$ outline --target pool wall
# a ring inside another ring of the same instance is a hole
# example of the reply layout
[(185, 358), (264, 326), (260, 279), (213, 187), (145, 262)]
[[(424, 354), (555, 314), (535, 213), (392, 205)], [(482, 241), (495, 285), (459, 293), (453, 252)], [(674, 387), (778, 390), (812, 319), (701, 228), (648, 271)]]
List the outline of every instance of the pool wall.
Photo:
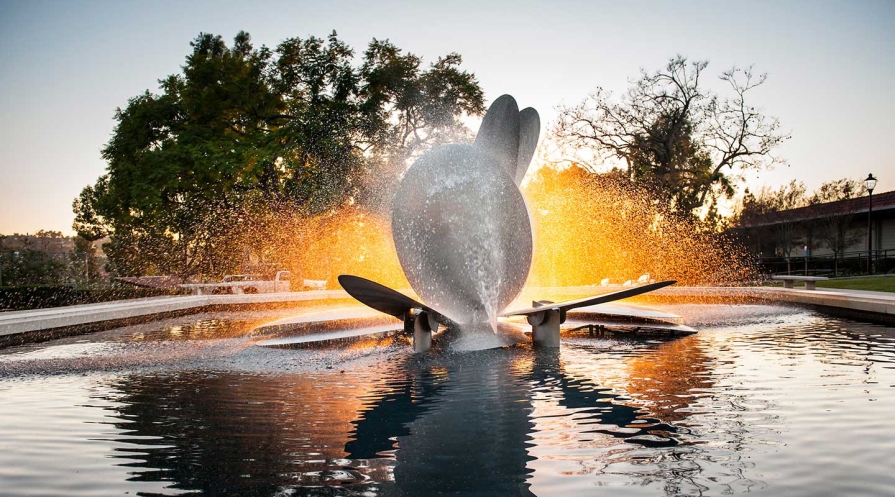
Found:
[[(0, 348), (86, 333), (164, 318), (205, 312), (251, 310), (308, 306), (323, 302), (332, 303), (353, 302), (346, 292), (339, 290), (241, 295), (179, 296), (140, 299), (54, 308), (0, 313)], [(840, 290), (810, 290), (773, 287), (670, 287), (632, 300), (647, 303), (706, 303), (729, 304), (754, 303), (785, 303), (810, 307), (832, 315), (883, 324), (895, 324), (895, 293)], [(557, 298), (574, 298), (598, 293), (594, 287), (528, 288), (524, 293), (548, 294)]]

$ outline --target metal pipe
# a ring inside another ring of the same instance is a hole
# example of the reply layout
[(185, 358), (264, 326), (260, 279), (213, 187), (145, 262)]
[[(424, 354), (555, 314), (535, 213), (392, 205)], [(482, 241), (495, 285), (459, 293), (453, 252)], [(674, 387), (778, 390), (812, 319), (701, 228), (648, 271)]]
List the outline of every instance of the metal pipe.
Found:
[(878, 180), (872, 174), (869, 174), (864, 183), (869, 193), (868, 225), (868, 236), (867, 269), (867, 273), (871, 275), (872, 269), (872, 226), (871, 222), (872, 208), (872, 194)]
[(868, 243), (867, 266), (867, 273), (872, 275), (872, 224), (871, 220), (872, 210), (872, 194), (873, 190), (871, 188), (869, 191), (869, 198), (868, 221)]

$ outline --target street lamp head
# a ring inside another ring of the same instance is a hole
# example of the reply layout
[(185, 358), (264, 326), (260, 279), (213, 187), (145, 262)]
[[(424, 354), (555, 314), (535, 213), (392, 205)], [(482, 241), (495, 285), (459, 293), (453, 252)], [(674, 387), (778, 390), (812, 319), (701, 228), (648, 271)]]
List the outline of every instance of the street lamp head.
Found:
[(877, 182), (877, 179), (870, 173), (864, 182), (867, 189), (871, 194), (873, 190), (874, 190)]

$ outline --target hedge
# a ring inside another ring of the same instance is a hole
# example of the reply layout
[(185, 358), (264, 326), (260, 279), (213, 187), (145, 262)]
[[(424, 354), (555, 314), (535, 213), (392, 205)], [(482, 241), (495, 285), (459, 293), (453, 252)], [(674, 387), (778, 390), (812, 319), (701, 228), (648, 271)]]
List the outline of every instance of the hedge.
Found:
[(122, 288), (78, 288), (66, 286), (32, 286), (30, 287), (10, 287), (0, 288), (0, 311), (23, 310), (65, 306), (121, 300), (150, 297), (185, 294), (185, 291), (178, 289)]

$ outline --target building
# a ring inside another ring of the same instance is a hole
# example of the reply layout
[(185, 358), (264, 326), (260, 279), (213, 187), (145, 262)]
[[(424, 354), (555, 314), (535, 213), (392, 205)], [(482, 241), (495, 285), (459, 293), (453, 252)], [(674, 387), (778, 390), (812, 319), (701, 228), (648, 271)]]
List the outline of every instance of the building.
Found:
[[(873, 273), (886, 273), (895, 270), (895, 190), (872, 195), (872, 210), (868, 196), (768, 213), (743, 220), (739, 226), (733, 230), (737, 237), (754, 252), (766, 271), (775, 273), (788, 272), (806, 272), (818, 274), (832, 273), (836, 275), (867, 273), (868, 259)], [(871, 243), (868, 251), (868, 235)]]

